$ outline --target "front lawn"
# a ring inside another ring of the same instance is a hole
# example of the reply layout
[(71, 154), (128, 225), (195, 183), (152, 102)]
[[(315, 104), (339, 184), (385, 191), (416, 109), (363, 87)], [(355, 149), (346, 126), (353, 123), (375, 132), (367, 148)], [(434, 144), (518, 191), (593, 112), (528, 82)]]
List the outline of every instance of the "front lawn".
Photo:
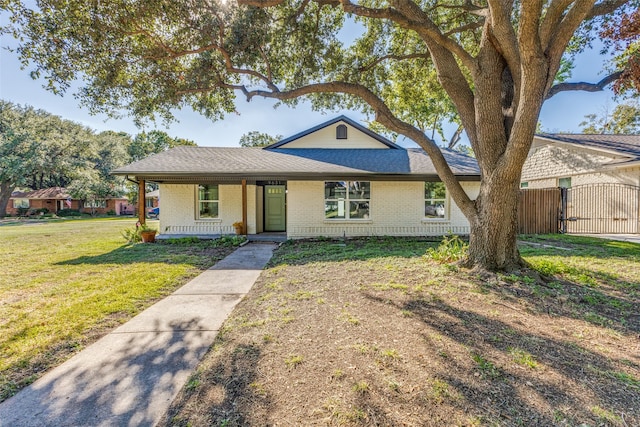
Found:
[(49, 368), (58, 364), (181, 285), (232, 251), (232, 246), (218, 247), (212, 242), (185, 245), (173, 244), (148, 244), (128, 245), (121, 235), (123, 229), (133, 227), (136, 219), (105, 218), (37, 222), (29, 221), (0, 226), (0, 401), (12, 395), (19, 389), (32, 382)]
[(520, 250), (538, 272), (480, 277), (452, 266), (435, 262), (424, 254), (435, 244), (413, 239), (370, 239), (342, 241), (290, 242), (280, 248), (247, 297), (237, 306), (207, 355), (172, 406), (163, 423), (173, 426), (200, 425), (244, 426), (249, 425), (568, 426), (640, 426), (640, 245), (564, 236), (525, 237)]

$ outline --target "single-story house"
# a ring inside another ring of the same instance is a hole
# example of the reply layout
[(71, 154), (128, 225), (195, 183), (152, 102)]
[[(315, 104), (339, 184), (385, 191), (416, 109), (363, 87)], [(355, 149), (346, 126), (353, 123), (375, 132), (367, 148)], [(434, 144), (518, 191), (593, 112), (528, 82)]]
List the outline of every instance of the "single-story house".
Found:
[(543, 134), (535, 136), (529, 155), (524, 165), (521, 180), (521, 189), (533, 189), (559, 187), (564, 189), (561, 216), (567, 220), (565, 231), (579, 233), (640, 233), (640, 135)]
[(571, 187), (580, 185), (602, 183), (613, 183), (640, 186), (640, 135), (600, 135), (578, 134), (540, 134), (535, 136), (528, 158), (524, 164), (520, 187), (525, 188)]
[[(420, 235), (469, 234), (468, 221), (446, 192), (428, 155), (419, 148), (405, 149), (344, 116), (340, 116), (264, 148), (218, 147), (177, 147), (115, 170), (114, 174), (126, 176), (143, 184), (151, 181), (159, 184), (159, 195), (162, 200), (162, 213), (160, 217), (160, 233), (167, 235), (212, 235), (234, 233), (234, 223), (241, 222), (246, 225), (245, 232), (249, 234), (276, 232), (291, 238), (391, 235), (395, 236)], [(447, 149), (441, 150), (470, 197), (474, 200), (479, 191), (480, 173), (475, 159)]]
[(127, 210), (133, 213), (133, 207), (129, 205), (126, 198), (114, 198), (114, 197), (88, 202), (72, 198), (64, 187), (53, 187), (49, 188), (25, 192), (20, 191), (16, 191), (12, 193), (7, 209), (7, 214), (16, 216), (22, 210), (27, 210), (33, 212), (42, 209), (47, 209), (48, 212), (55, 213), (65, 209), (76, 210), (86, 213), (94, 213), (103, 214), (112, 211), (119, 215)]
[(145, 196), (145, 207), (148, 208), (154, 208), (159, 206), (159, 190), (152, 190), (154, 191), (147, 192)]

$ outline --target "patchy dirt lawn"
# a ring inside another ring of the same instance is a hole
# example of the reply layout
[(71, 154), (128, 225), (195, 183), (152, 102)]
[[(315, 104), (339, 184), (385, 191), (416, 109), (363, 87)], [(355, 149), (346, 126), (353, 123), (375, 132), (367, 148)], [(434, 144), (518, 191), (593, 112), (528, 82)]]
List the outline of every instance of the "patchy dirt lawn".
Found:
[(213, 346), (164, 419), (165, 425), (219, 426), (274, 425), (495, 426), (640, 426), (640, 245), (626, 244), (609, 246), (596, 240), (550, 237), (523, 244), (523, 254), (547, 280), (536, 280), (537, 274), (508, 275), (482, 279), (451, 266), (436, 263), (424, 253), (434, 243), (403, 239), (386, 239), (287, 243), (279, 250), (266, 271), (226, 323)]

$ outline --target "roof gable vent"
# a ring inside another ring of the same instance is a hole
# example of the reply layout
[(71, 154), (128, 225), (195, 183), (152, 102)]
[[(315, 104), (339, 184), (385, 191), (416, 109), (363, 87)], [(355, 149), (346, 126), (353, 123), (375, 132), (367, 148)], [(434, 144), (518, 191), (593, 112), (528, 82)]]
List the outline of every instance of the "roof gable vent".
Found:
[(347, 139), (347, 126), (343, 124), (341, 124), (336, 127), (336, 139)]

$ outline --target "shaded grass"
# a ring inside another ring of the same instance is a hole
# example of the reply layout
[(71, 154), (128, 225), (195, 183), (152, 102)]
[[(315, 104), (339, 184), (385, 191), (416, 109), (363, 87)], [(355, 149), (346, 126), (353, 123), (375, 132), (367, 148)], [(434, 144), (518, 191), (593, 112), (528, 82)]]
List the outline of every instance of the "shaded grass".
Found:
[[(552, 244), (572, 250), (522, 245), (526, 260), (544, 261), (558, 272), (542, 281), (537, 271), (528, 270), (506, 276), (476, 277), (466, 271), (435, 262), (425, 254), (437, 244), (418, 239), (361, 239), (342, 241), (289, 242), (280, 248), (247, 297), (239, 304), (198, 369), (202, 383), (196, 388), (183, 390), (165, 418), (166, 425), (414, 425), (512, 426), (517, 425), (640, 425), (640, 395), (638, 391), (640, 363), (636, 349), (639, 326), (638, 276), (633, 273), (639, 266), (638, 245), (624, 247), (554, 235)], [(305, 355), (301, 369), (292, 369), (284, 362), (294, 355)], [(568, 266), (593, 279), (593, 283), (567, 271)], [(284, 311), (292, 319), (285, 323), (278, 319)], [(247, 347), (253, 350), (244, 357), (239, 356)], [(261, 384), (257, 393), (249, 384)]]
[(47, 369), (59, 363), (114, 327), (124, 322), (160, 298), (166, 295), (231, 251), (232, 247), (220, 248), (211, 242), (192, 243), (188, 246), (165, 244), (147, 244), (127, 245), (120, 231), (135, 224), (135, 219), (104, 219), (85, 219), (38, 223), (26, 223), (0, 227), (0, 265), (4, 266), (0, 280), (0, 400), (4, 400), (22, 387), (33, 381)]

